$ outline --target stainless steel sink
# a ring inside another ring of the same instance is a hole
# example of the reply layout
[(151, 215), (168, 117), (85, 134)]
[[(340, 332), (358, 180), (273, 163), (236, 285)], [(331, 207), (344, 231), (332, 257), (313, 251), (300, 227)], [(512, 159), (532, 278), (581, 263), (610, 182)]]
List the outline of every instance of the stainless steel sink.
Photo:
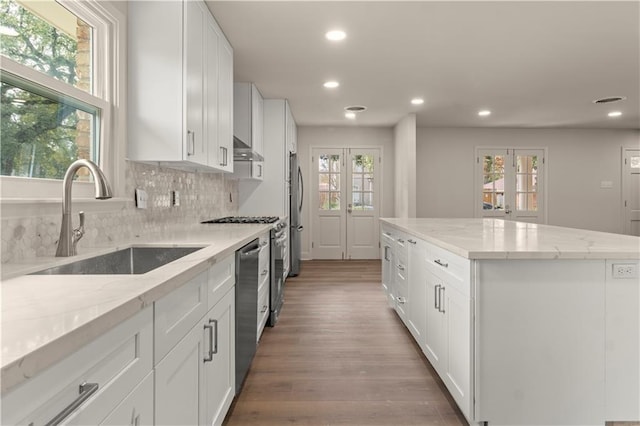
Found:
[(98, 275), (111, 274), (143, 274), (162, 266), (187, 255), (203, 248), (204, 247), (132, 247), (59, 266), (53, 267), (36, 272), (30, 275), (67, 275), (90, 274)]

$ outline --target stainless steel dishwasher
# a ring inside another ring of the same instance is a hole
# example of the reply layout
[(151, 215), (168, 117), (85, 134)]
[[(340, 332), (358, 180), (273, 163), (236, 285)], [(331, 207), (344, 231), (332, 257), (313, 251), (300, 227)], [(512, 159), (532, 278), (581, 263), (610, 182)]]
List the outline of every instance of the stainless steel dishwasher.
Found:
[(256, 351), (257, 331), (257, 307), (259, 275), (259, 261), (258, 257), (260, 249), (259, 240), (255, 240), (236, 251), (235, 275), (236, 279), (236, 313), (235, 324), (236, 336), (235, 340), (236, 348), (235, 364), (236, 378), (236, 395), (240, 390)]

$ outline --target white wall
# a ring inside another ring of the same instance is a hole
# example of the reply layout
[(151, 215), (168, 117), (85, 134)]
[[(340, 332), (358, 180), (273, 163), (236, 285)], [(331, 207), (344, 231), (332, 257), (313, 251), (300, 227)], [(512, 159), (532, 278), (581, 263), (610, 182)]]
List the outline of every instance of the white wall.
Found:
[[(417, 217), (474, 217), (473, 194), (475, 148), (481, 146), (548, 148), (547, 167), (548, 190), (547, 205), (548, 209), (547, 224), (620, 233), (623, 229), (621, 187), (622, 165), (622, 148), (640, 148), (640, 130), (558, 129), (418, 128), (417, 133)], [(613, 181), (613, 187), (609, 189), (600, 189), (601, 181)]]
[(336, 148), (351, 147), (379, 147), (382, 159), (381, 194), (381, 217), (394, 217), (394, 184), (395, 154), (393, 129), (380, 127), (298, 127), (298, 141), (297, 150), (304, 181), (307, 186), (303, 203), (302, 222), (305, 228), (302, 234), (302, 259), (310, 259), (310, 230), (311, 218), (309, 205), (311, 192), (309, 186), (312, 181), (310, 173), (311, 157), (311, 147), (332, 147)]
[(416, 217), (416, 122), (416, 114), (410, 114), (401, 120), (394, 128), (395, 154), (395, 168), (394, 217)]

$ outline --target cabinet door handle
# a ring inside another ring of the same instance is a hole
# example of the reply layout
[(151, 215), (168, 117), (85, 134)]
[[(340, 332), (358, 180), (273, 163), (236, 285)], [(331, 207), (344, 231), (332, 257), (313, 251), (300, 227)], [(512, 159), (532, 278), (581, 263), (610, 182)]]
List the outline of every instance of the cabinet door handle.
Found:
[[(439, 306), (438, 310), (442, 313), (444, 314), (445, 313), (445, 309), (443, 305), (442, 304), (443, 297), (445, 292), (445, 287), (443, 286), (442, 285), (438, 291), (439, 295)], [(441, 293), (439, 292), (442, 291)]]
[(439, 311), (440, 311), (438, 302), (439, 292), (440, 285), (439, 284), (434, 287), (434, 309), (436, 309)]
[(433, 261), (435, 262), (435, 263), (441, 266), (446, 268), (448, 267), (448, 263), (443, 262), (439, 259), (437, 259)]
[(215, 334), (215, 338), (214, 345), (213, 349), (212, 354), (217, 354), (218, 352), (218, 320), (214, 319), (209, 319), (209, 323), (213, 323), (214, 324)]
[(213, 326), (209, 324), (205, 324), (204, 329), (209, 331), (209, 348), (207, 356), (203, 360), (205, 363), (213, 360), (213, 347), (214, 333)]
[(398, 264), (397, 266), (399, 270), (404, 271), (405, 269), (405, 268), (402, 264)]
[(388, 251), (390, 248), (389, 246), (385, 246), (384, 249), (384, 260), (386, 261), (390, 261), (390, 258), (388, 256)]
[(191, 131), (192, 130), (187, 130), (187, 155), (189, 156), (194, 155), (195, 147), (195, 132)]
[(263, 276), (267, 275), (269, 271), (267, 270), (269, 269), (264, 269), (261, 273), (262, 277)]
[(266, 312), (268, 307), (267, 305), (263, 305), (263, 306), (260, 312), (262, 313)]
[(414, 240), (410, 239), (408, 239), (408, 242), (414, 245), (418, 243)]
[(222, 166), (227, 166), (228, 164), (228, 157), (227, 159), (228, 149), (225, 147), (220, 147), (221, 154), (222, 158), (222, 162), (219, 164)]
[(258, 164), (258, 168), (259, 172), (258, 173), (258, 177), (262, 177), (262, 168), (263, 168), (262, 164)]
[(66, 407), (57, 415), (44, 426), (55, 426), (61, 423), (70, 415), (86, 400), (97, 391), (99, 387), (98, 383), (82, 383), (79, 387), (79, 394), (77, 398), (70, 404)]

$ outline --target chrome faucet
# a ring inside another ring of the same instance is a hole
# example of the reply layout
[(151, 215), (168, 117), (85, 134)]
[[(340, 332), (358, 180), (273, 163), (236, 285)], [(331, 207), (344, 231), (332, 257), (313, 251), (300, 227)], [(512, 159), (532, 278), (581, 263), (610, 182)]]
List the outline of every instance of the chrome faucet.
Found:
[(83, 167), (88, 168), (94, 179), (96, 199), (107, 199), (112, 198), (112, 192), (106, 177), (97, 165), (90, 160), (81, 159), (72, 163), (66, 171), (63, 182), (62, 221), (61, 229), (56, 252), (56, 257), (66, 257), (76, 255), (76, 248), (77, 242), (81, 239), (84, 234), (84, 212), (79, 213), (80, 221), (80, 225), (77, 229), (72, 229), (71, 211), (71, 193), (73, 178), (78, 170)]

